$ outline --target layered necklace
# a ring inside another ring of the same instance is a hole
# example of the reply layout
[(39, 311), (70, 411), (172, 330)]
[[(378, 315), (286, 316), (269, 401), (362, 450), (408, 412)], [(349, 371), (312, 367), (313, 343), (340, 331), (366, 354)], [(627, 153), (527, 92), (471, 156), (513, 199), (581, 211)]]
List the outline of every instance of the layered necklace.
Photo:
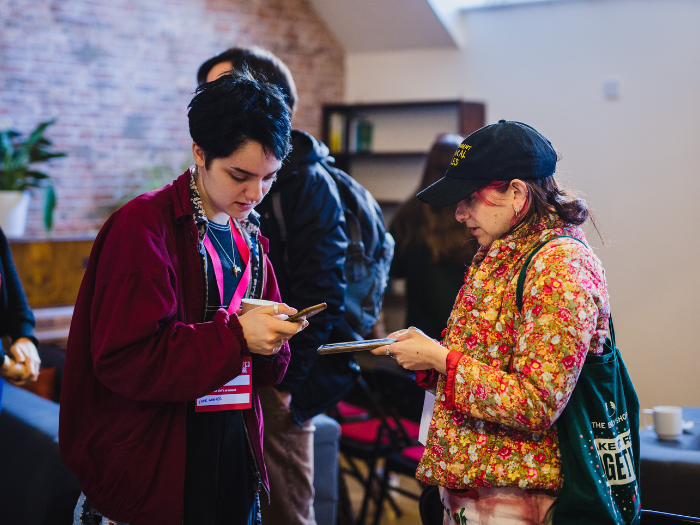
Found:
[(221, 252), (231, 264), (232, 268), (232, 272), (236, 278), (243, 269), (235, 263), (236, 255), (235, 244), (232, 233), (231, 224), (229, 221), (226, 228), (220, 225), (213, 226), (217, 223), (210, 222), (209, 227), (213, 230), (223, 232), (228, 231), (231, 236), (231, 247), (232, 257), (228, 255), (226, 250), (219, 241), (213, 231), (210, 237), (214, 240), (221, 250)]

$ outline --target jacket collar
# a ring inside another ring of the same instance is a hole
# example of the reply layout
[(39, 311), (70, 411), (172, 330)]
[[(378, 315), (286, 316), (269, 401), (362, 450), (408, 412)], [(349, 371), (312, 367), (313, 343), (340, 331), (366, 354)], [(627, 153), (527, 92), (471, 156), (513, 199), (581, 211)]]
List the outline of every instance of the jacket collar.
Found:
[[(507, 246), (514, 250), (512, 253), (518, 253), (524, 250), (529, 250), (539, 243), (551, 237), (559, 235), (568, 235), (576, 237), (585, 242), (585, 237), (581, 229), (570, 224), (566, 224), (556, 214), (552, 213), (544, 217), (534, 216), (522, 224), (502, 238), (495, 241), (488, 247), (480, 247), (472, 262), (478, 265), (488, 256), (494, 257), (502, 250), (501, 246)], [(507, 254), (511, 250), (506, 250)]]
[[(176, 211), (176, 221), (181, 222), (186, 216), (192, 216), (199, 233), (199, 241), (202, 242), (207, 232), (208, 226), (208, 220), (205, 213), (199, 192), (198, 192), (195, 179), (195, 166), (193, 165), (186, 171), (174, 182), (175, 194), (173, 197)], [(252, 210), (248, 217), (242, 220), (236, 221), (248, 234), (252, 238), (257, 238), (260, 226), (259, 215), (255, 210)]]

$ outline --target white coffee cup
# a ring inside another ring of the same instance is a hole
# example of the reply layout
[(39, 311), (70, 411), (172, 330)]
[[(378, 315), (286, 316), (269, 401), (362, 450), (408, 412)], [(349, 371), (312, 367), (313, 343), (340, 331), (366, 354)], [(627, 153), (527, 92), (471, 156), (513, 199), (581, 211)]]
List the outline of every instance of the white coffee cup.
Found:
[(669, 441), (678, 440), (683, 430), (682, 412), (682, 408), (678, 406), (657, 406), (652, 409), (644, 409), (642, 413), (652, 415), (653, 419), (653, 426), (659, 440), (664, 441)]
[(243, 298), (241, 302), (242, 315), (251, 310), (265, 306), (274, 305), (279, 303), (273, 301), (258, 299)]

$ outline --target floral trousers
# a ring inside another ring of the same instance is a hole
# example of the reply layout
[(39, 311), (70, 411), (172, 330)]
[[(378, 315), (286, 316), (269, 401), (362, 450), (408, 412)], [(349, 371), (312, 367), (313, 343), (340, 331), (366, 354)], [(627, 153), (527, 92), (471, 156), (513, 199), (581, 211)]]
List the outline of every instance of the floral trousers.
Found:
[(453, 492), (439, 486), (440, 498), (444, 508), (443, 525), (551, 525), (556, 497), (555, 492), (542, 490), (524, 490), (516, 487), (494, 488), (483, 488), (473, 489), (467, 492)]
[(129, 524), (112, 520), (100, 515), (95, 509), (93, 509), (83, 493), (81, 493), (74, 511), (73, 525), (129, 525)]

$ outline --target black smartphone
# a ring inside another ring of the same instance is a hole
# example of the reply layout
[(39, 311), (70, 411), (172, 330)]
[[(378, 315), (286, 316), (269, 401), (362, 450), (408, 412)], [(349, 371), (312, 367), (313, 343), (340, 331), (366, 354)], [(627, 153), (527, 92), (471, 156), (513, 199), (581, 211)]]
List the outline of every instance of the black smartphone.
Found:
[(299, 321), (303, 318), (307, 319), (320, 312), (326, 309), (327, 305), (325, 302), (301, 310), (287, 318), (286, 321), (293, 322)]

